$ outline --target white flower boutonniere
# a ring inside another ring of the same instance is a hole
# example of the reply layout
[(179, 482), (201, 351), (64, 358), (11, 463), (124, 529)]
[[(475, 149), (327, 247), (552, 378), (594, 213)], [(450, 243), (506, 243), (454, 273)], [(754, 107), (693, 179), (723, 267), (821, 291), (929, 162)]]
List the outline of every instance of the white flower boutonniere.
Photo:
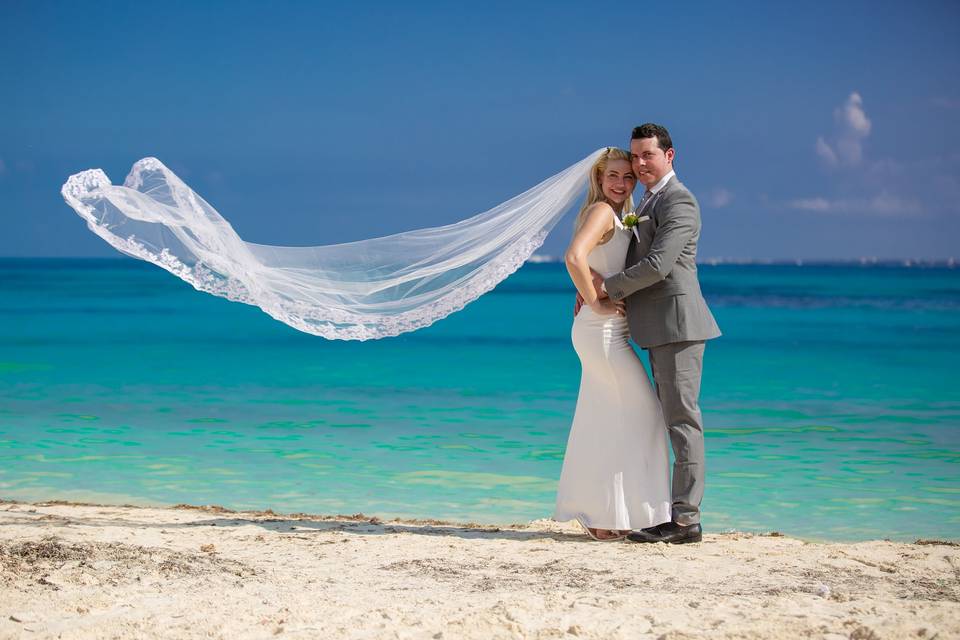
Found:
[(622, 222), (625, 228), (629, 230), (633, 230), (639, 223), (649, 220), (649, 216), (646, 215), (639, 217), (635, 214), (632, 213), (627, 215), (623, 218)]

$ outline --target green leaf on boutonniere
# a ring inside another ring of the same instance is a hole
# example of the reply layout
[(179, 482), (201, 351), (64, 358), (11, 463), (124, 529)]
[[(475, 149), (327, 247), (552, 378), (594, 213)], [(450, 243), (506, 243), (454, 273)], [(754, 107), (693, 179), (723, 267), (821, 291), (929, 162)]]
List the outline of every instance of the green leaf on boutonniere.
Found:
[(629, 214), (623, 218), (622, 222), (625, 227), (631, 229), (637, 225), (638, 221), (638, 217), (634, 214)]

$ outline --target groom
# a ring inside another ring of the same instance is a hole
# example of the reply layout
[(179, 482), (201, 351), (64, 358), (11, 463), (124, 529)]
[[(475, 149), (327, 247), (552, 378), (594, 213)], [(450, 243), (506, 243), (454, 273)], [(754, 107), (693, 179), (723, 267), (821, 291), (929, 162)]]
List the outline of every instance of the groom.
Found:
[(720, 331), (701, 294), (695, 259), (701, 224), (698, 203), (690, 191), (677, 179), (673, 167), (675, 152), (667, 129), (657, 124), (647, 123), (633, 129), (630, 147), (633, 170), (646, 191), (635, 211), (639, 221), (634, 228), (623, 271), (602, 281), (595, 275), (597, 286), (613, 300), (624, 300), (631, 339), (648, 352), (657, 392), (669, 433), (675, 460), (672, 478), (672, 521), (629, 534), (628, 539), (635, 542), (687, 543), (701, 541), (700, 509), (704, 488), (704, 439), (701, 413), (698, 404), (705, 341), (720, 336)]

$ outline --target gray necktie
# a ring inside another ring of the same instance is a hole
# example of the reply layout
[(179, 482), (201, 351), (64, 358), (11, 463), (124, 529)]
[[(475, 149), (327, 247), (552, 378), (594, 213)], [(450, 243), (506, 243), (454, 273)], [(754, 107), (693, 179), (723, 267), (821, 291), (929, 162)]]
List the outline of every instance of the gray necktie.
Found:
[(651, 191), (647, 190), (644, 194), (640, 202), (635, 209), (634, 213), (639, 216), (639, 215), (644, 209), (652, 198), (653, 194)]

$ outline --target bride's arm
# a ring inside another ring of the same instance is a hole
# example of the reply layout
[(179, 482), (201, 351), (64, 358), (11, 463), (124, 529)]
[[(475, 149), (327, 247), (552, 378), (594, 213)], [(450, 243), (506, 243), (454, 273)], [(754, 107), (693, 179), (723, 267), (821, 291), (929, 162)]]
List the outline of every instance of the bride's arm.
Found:
[(592, 306), (596, 304), (599, 298), (599, 294), (594, 282), (587, 259), (588, 254), (598, 245), (600, 241), (613, 227), (613, 210), (608, 204), (600, 202), (595, 204), (587, 211), (585, 220), (573, 237), (570, 244), (565, 253), (565, 263), (572, 280), (585, 303)]

